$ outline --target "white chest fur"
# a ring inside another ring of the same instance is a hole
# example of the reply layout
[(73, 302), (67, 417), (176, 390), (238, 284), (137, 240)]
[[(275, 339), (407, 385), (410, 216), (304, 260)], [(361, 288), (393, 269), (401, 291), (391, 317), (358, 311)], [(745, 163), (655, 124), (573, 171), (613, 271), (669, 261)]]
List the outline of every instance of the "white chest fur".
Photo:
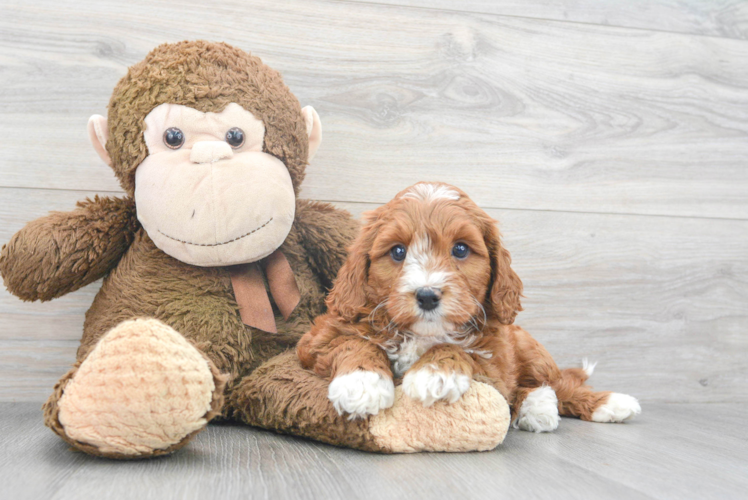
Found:
[(412, 337), (408, 337), (394, 350), (387, 353), (392, 365), (392, 369), (396, 377), (401, 377), (428, 349), (437, 344), (442, 343), (442, 339), (431, 337), (421, 337), (416, 336)]
[(455, 338), (447, 333), (440, 332), (440, 334), (431, 336), (417, 335), (406, 335), (404, 340), (395, 347), (385, 349), (389, 358), (393, 372), (396, 377), (402, 377), (421, 356), (432, 347), (438, 344), (449, 344), (456, 345), (463, 349), (466, 353), (476, 355), (489, 360), (493, 356), (489, 351), (477, 350), (471, 348), (474, 338), (473, 336), (466, 336)]

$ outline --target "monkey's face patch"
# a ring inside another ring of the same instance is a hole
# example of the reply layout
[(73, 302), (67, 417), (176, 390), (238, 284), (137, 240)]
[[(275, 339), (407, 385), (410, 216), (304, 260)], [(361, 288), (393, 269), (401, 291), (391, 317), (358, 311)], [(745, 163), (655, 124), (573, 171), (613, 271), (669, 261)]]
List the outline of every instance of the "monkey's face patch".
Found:
[(135, 197), (139, 222), (159, 249), (179, 260), (196, 266), (223, 266), (252, 262), (268, 256), (283, 243), (293, 223), (295, 211), (295, 197), (291, 177), (285, 165), (275, 157), (263, 152), (265, 126), (254, 115), (237, 104), (231, 103), (220, 113), (204, 113), (183, 105), (163, 104), (153, 109), (145, 118), (145, 140), (149, 155), (137, 168), (135, 176)]

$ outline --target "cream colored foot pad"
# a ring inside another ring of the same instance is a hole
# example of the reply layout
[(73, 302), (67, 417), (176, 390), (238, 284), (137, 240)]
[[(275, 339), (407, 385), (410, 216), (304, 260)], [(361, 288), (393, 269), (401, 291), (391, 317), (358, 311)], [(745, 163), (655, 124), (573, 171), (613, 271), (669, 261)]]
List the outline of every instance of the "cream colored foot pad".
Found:
[(393, 407), (370, 418), (370, 431), (378, 445), (393, 452), (400, 453), (427, 451), (461, 452), (468, 451), (488, 451), (501, 444), (508, 430), (510, 415), (509, 408), (505, 400), (498, 391), (483, 383), (473, 381), (469, 389), (457, 402), (450, 404), (444, 401), (439, 401), (425, 409), (421, 403), (405, 395), (400, 385), (396, 389), (395, 402)]
[(106, 334), (99, 342), (67, 385), (58, 403), (60, 423), (70, 438), (98, 447), (102, 453), (118, 453), (127, 455), (146, 454), (154, 450), (167, 448), (178, 443), (188, 435), (206, 425), (205, 415), (210, 411), (212, 396), (215, 386), (210, 367), (202, 355), (177, 332), (157, 319), (125, 321)]

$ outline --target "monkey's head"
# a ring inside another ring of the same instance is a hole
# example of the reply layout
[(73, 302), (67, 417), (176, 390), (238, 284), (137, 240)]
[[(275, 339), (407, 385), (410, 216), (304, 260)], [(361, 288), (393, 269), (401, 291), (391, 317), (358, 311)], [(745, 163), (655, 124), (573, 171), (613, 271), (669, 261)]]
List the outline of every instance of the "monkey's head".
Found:
[(108, 118), (96, 115), (89, 120), (89, 136), (98, 154), (113, 169), (125, 191), (135, 199), (139, 221), (157, 247), (178, 260), (198, 266), (222, 266), (256, 261), (270, 254), (284, 242), (294, 220), (295, 202), (307, 163), (316, 151), (321, 139), (321, 126), (316, 112), (310, 106), (302, 109), (277, 72), (263, 64), (260, 59), (226, 44), (197, 41), (160, 45), (142, 61), (132, 66), (115, 88), (108, 109)]

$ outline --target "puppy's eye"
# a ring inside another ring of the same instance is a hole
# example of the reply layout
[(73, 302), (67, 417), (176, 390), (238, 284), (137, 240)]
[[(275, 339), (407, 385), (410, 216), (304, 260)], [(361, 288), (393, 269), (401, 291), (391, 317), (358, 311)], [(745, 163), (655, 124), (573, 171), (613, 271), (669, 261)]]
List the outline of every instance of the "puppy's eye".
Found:
[(245, 136), (243, 130), (237, 127), (234, 127), (229, 130), (226, 135), (226, 141), (231, 147), (235, 149), (240, 147), (244, 144), (245, 140)]
[(185, 140), (184, 134), (180, 129), (175, 127), (172, 127), (167, 129), (164, 133), (163, 138), (165, 145), (171, 149), (179, 149), (184, 144)]
[(401, 245), (396, 245), (390, 250), (390, 254), (393, 260), (397, 262), (400, 262), (404, 260), (407, 252), (405, 246)]
[(452, 253), (453, 256), (459, 259), (463, 259), (466, 258), (469, 252), (469, 247), (465, 243), (459, 242), (453, 246)]

